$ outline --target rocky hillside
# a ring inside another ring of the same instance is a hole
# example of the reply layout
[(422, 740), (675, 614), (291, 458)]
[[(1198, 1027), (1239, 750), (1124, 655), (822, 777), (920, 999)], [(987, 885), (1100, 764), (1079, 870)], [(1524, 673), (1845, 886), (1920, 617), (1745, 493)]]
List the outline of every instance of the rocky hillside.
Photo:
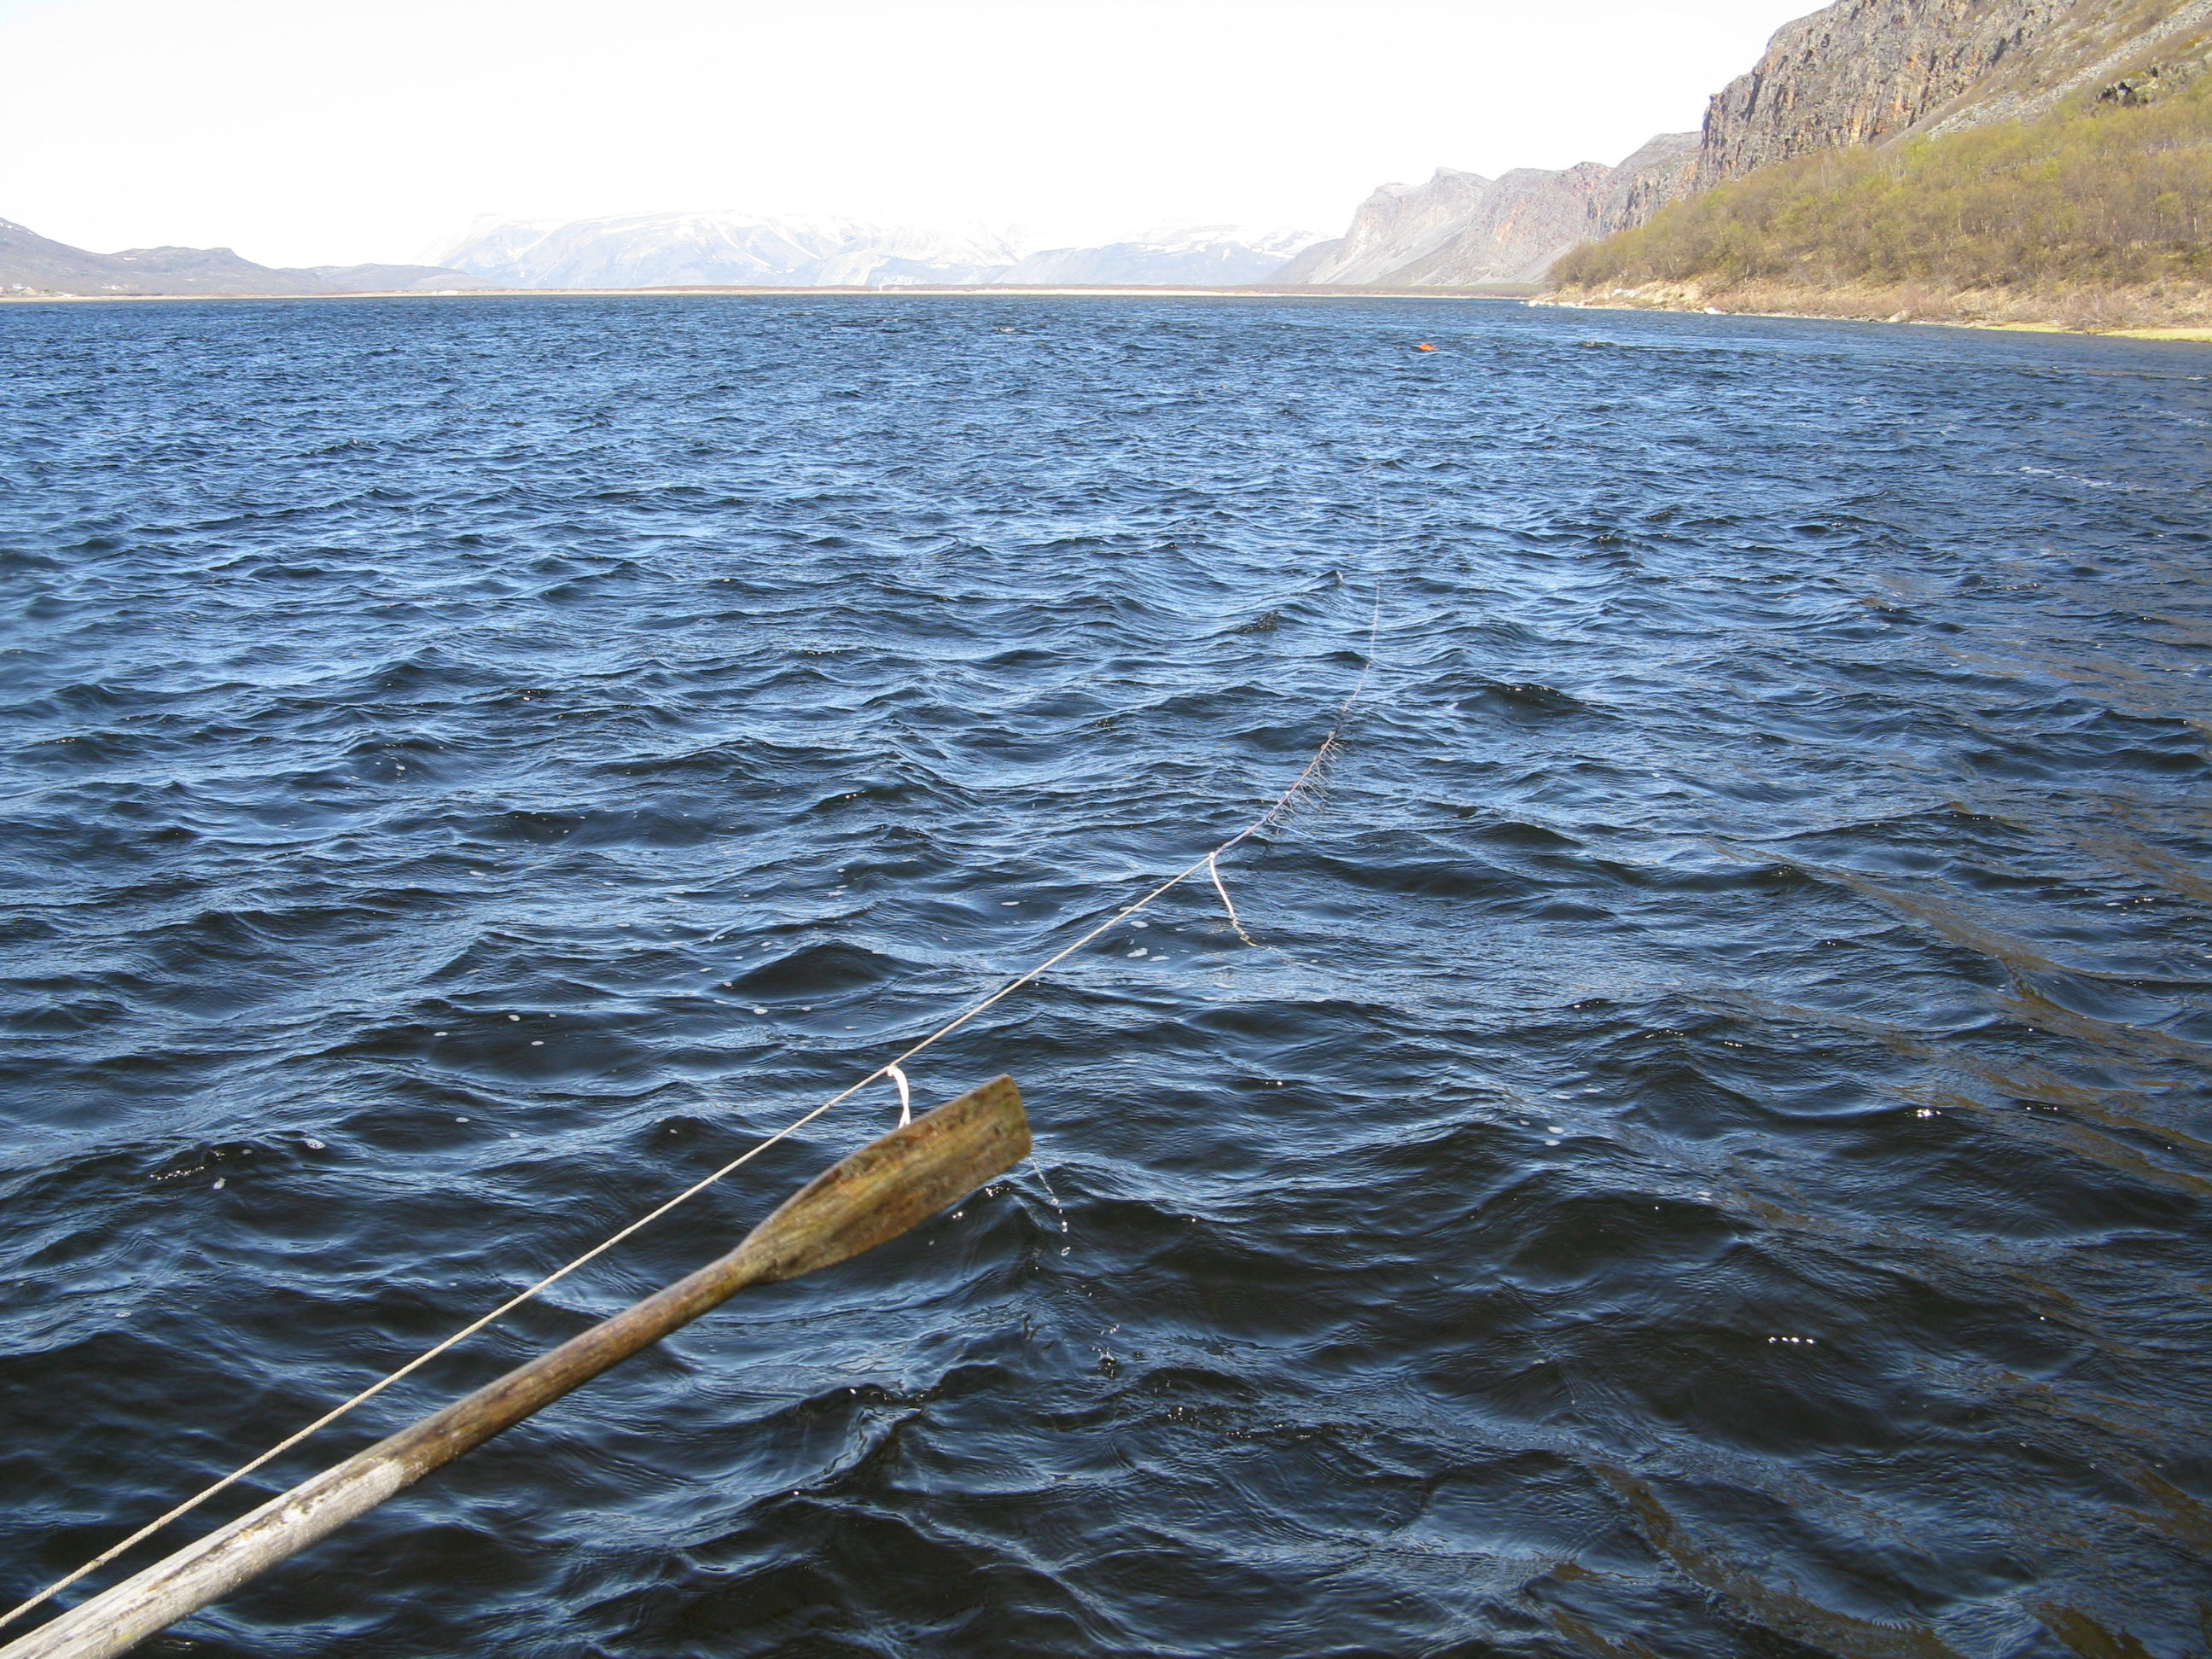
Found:
[(264, 267), (244, 259), (228, 249), (198, 249), (167, 246), (98, 254), (46, 239), (17, 224), (0, 220), (0, 297), (246, 296), (291, 296), (489, 287), (459, 272), (431, 267), (382, 265), (289, 270)]
[(1800, 155), (1923, 134), (1936, 136), (2003, 120), (2036, 118), (2139, 65), (2179, 52), (2212, 30), (2212, 0), (1840, 0), (1779, 30), (1759, 65), (1714, 97), (1705, 126), (1695, 185), (1700, 190)]
[(1518, 170), (1493, 181), (1445, 170), (1420, 188), (1387, 185), (1361, 206), (1344, 239), (1310, 252), (1274, 280), (1383, 286), (1444, 286), (1541, 279), (1571, 247), (1638, 228), (1669, 204), (1802, 156), (1960, 133), (1993, 124), (2039, 119), (2136, 76), (2149, 95), (2185, 81), (2212, 37), (2212, 0), (1841, 0), (1778, 31), (1758, 64), (1713, 97), (1699, 135), (1663, 135), (1613, 170), (1585, 165), (1555, 173)]
[(1894, 320), (2001, 322), (2094, 329), (2203, 329), (2212, 325), (2212, 245), (2204, 234), (2212, 192), (2212, 65), (2194, 58), (2145, 67), (2075, 105), (2045, 116), (1917, 137), (1904, 146), (1865, 145), (1774, 162), (1671, 206), (1644, 227), (1570, 254), (1557, 268), (1562, 299), (1586, 304), (1785, 313)]

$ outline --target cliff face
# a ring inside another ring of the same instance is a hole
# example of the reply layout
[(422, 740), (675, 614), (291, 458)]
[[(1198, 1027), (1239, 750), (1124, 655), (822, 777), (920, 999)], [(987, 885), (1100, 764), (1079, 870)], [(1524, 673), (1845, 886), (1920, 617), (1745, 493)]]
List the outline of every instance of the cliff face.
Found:
[(1880, 141), (1904, 131), (1965, 95), (2033, 47), (2074, 5), (2074, 0), (1841, 0), (1778, 31), (1759, 64), (1714, 97), (1706, 119), (1696, 179), (1699, 190), (1800, 155)]
[(1539, 282), (1559, 257), (1572, 246), (1643, 219), (1685, 186), (1695, 165), (1698, 139), (1693, 133), (1656, 137), (1616, 168), (1589, 162), (1563, 170), (1516, 169), (1495, 179), (1443, 168), (1424, 185), (1384, 185), (1360, 206), (1343, 239), (1307, 250), (1272, 279), (1278, 283), (1399, 286), (1469, 286)]
[(1613, 169), (1607, 197), (1600, 207), (1594, 234), (1601, 237), (1642, 224), (1668, 203), (1688, 192), (1693, 186), (1701, 152), (1700, 135), (1693, 133), (1659, 134)]
[(1923, 135), (1932, 136), (2046, 114), (2063, 101), (2169, 58), (2188, 58), (2212, 43), (2212, 0), (1841, 0), (1778, 31), (1760, 63), (1713, 98), (1705, 125), (1694, 187), (1702, 190), (1770, 164), (1814, 152)]
[(1391, 284), (1400, 270), (1431, 252), (1471, 217), (1480, 213), (1498, 185), (1478, 173), (1440, 167), (1430, 180), (1417, 187), (1395, 183), (1381, 185), (1356, 210), (1350, 227), (1331, 252), (1307, 264), (1303, 259), (1278, 275), (1278, 280), (1342, 285)]
[(1501, 175), (1476, 206), (1441, 242), (1392, 273), (1392, 283), (1414, 286), (1468, 286), (1492, 283), (1522, 283), (1539, 282), (1554, 262), (1570, 248), (1588, 239), (1608, 191), (1613, 169), (1587, 162), (1559, 172), (1522, 168)]
[(2212, 48), (2212, 0), (2078, 0), (2025, 52), (2008, 57), (1979, 84), (1923, 118), (1915, 132), (1933, 137), (2006, 120), (2033, 119), (2050, 113), (2068, 101), (2093, 96), (2123, 104), (2148, 102), (2185, 86), (2203, 71)]

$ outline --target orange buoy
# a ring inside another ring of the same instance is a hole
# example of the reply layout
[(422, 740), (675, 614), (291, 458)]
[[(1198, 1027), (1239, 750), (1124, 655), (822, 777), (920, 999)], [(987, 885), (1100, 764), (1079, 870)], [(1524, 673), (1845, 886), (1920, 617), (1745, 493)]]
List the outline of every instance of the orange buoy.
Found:
[(1437, 349), (1433, 344), (1427, 343), (1420, 343), (1416, 345), (1415, 349), (1423, 352), (1432, 352)]

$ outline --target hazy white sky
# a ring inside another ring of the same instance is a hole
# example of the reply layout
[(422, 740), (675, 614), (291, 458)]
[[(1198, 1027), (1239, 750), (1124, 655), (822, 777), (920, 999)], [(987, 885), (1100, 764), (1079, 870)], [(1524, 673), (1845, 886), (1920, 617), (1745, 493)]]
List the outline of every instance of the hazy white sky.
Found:
[(1695, 128), (1708, 94), (1752, 64), (1772, 29), (1820, 0), (0, 0), (0, 216), (76, 246), (226, 245), (264, 263), (292, 264), (417, 258), (481, 215), (567, 218), (679, 208), (832, 214), (902, 222), (1027, 224), (1052, 241), (1097, 240), (1155, 225), (1224, 222), (1337, 231), (1377, 182), (1424, 179), (1439, 164), (1480, 171), (1619, 159), (1655, 131)]

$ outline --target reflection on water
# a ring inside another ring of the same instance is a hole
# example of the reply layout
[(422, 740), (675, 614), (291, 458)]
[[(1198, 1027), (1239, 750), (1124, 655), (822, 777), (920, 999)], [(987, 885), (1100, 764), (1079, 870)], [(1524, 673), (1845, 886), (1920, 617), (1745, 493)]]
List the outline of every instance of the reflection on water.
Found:
[[(2212, 661), (2205, 481), (2212, 353), (2119, 342), (1438, 304), (1005, 300), (12, 307), (0, 319), (11, 397), (0, 407), (5, 1181), (0, 1231), (8, 1585), (42, 1583), (727, 1157), (1243, 822), (1296, 772), (1358, 675), (1379, 578), (1380, 659), (1322, 805), (1224, 868), (1253, 945), (1197, 884), (915, 1066), (927, 1102), (1008, 1069), (1031, 1102), (1041, 1164), (862, 1262), (746, 1297), (146, 1650), (213, 1655), (2182, 1655), (2211, 1640), (2212, 1467), (2206, 1462)], [(292, 1480), (695, 1264), (896, 1110), (883, 1088), (280, 1468)]]

